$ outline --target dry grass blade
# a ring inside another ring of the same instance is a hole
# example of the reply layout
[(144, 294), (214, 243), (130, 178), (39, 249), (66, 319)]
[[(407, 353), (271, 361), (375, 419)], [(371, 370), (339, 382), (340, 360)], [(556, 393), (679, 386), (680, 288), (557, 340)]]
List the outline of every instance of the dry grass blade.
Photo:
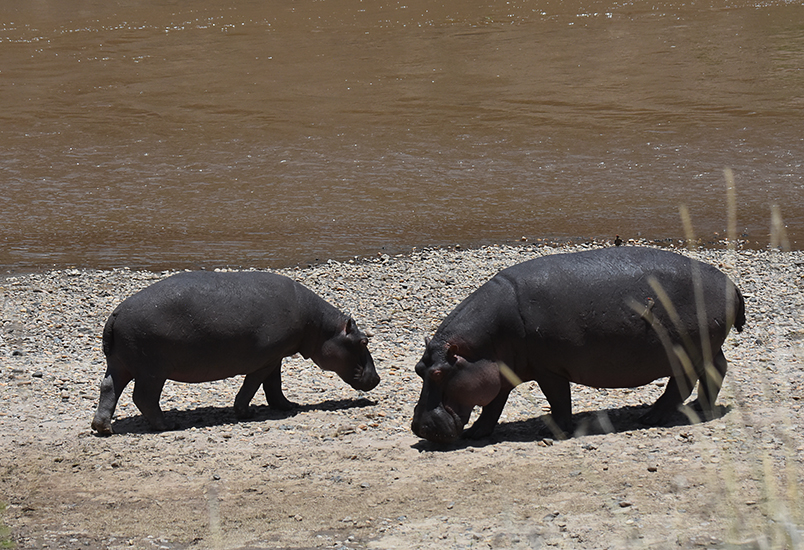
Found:
[(777, 205), (773, 205), (771, 208), (771, 232), (770, 245), (772, 249), (790, 250), (790, 244), (781, 213), (781, 208)]

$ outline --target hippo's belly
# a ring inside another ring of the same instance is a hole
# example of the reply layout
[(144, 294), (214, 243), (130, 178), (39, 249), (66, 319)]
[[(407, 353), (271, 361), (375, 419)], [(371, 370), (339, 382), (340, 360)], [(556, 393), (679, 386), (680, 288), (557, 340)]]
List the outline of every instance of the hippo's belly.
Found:
[(615, 338), (610, 336), (598, 341), (586, 341), (580, 345), (564, 342), (557, 343), (541, 342), (535, 349), (529, 358), (536, 380), (540, 370), (545, 370), (565, 378), (574, 383), (595, 388), (628, 388), (646, 385), (659, 378), (673, 376), (673, 365), (661, 343), (654, 338)]
[(221, 323), (210, 322), (202, 326), (184, 319), (170, 316), (139, 316), (138, 312), (122, 311), (115, 322), (113, 352), (136, 375), (156, 374), (167, 379), (188, 383), (209, 382), (252, 373), (265, 367), (271, 362), (291, 353), (290, 339), (286, 331), (275, 335), (259, 326), (258, 320), (248, 323), (242, 322), (233, 329)]

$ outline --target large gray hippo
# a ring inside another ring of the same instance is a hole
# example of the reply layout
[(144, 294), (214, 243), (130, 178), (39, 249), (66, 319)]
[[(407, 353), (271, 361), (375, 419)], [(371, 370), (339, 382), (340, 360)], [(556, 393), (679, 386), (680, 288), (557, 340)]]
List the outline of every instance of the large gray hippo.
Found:
[(110, 315), (103, 332), (103, 347), (107, 362), (106, 374), (101, 384), (99, 404), (91, 427), (102, 434), (110, 434), (112, 416), (123, 389), (134, 378), (133, 401), (155, 430), (168, 429), (159, 401), (164, 381), (201, 382), (218, 380), (238, 375), (247, 375), (234, 401), (234, 411), (240, 419), (252, 415), (249, 403), (261, 384), (270, 407), (286, 411), (294, 406), (282, 393), (280, 366), (283, 358), (298, 353), (313, 360), (322, 369), (334, 372), (355, 389), (369, 391), (380, 382), (367, 346), (367, 338), (357, 327), (354, 321), (307, 288), (283, 275), (261, 272), (184, 272), (158, 282), (123, 301)]
[[(424, 382), (411, 427), (418, 436), (437, 442), (452, 442), (460, 436), (474, 406), (484, 407), (475, 424), (462, 435), (467, 438), (484, 438), (492, 433), (516, 380), (536, 380), (550, 405), (553, 419), (561, 431), (572, 434), (570, 382), (598, 388), (638, 387), (661, 377), (669, 377), (665, 392), (641, 419), (648, 424), (663, 424), (690, 395), (696, 381), (700, 380), (697, 405), (710, 416), (728, 364), (720, 348), (733, 325), (740, 331), (745, 323), (744, 301), (737, 287), (717, 268), (666, 250), (636, 247), (619, 247), (540, 257), (503, 270), (459, 304), (440, 325), (415, 369)], [(504, 371), (516, 374), (506, 378)]]

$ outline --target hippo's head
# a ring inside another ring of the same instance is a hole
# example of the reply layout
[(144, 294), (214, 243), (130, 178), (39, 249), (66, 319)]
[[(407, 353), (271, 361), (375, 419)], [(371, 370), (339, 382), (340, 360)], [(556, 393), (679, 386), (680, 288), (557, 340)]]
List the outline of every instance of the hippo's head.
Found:
[(348, 318), (345, 322), (343, 329), (324, 341), (319, 352), (314, 360), (322, 369), (335, 372), (345, 382), (357, 390), (368, 391), (376, 387), (380, 380), (379, 376), (376, 371), (372, 357), (368, 349), (368, 338), (357, 326), (353, 318)]
[(460, 437), (464, 426), (468, 421), (474, 406), (485, 406), (495, 398), (501, 389), (500, 372), (497, 363), (489, 359), (474, 357), (469, 349), (462, 349), (459, 344), (426, 340), (426, 349), (422, 358), (415, 368), (416, 372), (424, 381), (419, 401), (415, 408), (411, 428), (416, 435), (431, 441), (441, 443), (453, 442)]

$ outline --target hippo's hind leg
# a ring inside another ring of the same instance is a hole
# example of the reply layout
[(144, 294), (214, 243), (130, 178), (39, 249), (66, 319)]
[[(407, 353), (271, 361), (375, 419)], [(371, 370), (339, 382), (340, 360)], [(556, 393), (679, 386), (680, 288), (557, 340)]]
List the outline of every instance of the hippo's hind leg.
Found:
[(110, 364), (108, 367), (100, 386), (100, 396), (97, 409), (91, 424), (92, 429), (96, 430), (100, 435), (110, 435), (112, 432), (112, 426), (111, 421), (119, 398), (127, 384), (134, 378), (128, 370)]
[(723, 352), (720, 348), (713, 359), (713, 365), (705, 367), (698, 384), (698, 395), (695, 401), (690, 404), (694, 409), (702, 412), (705, 419), (710, 420), (716, 416), (716, 409), (715, 402), (722, 386), (728, 366), (728, 363)]
[(135, 404), (142, 414), (146, 418), (153, 429), (157, 431), (164, 431), (172, 428), (166, 422), (162, 411), (159, 404), (161, 393), (166, 379), (146, 376), (138, 376), (135, 380), (135, 384), (132, 397)]
[(642, 423), (653, 426), (666, 424), (677, 411), (681, 405), (689, 396), (692, 392), (695, 380), (681, 373), (679, 376), (669, 377), (665, 391), (653, 405), (648, 412), (643, 415), (640, 419)]
[(263, 386), (267, 401), (271, 408), (282, 410), (291, 410), (295, 405), (286, 399), (281, 390), (281, 359), (257, 371), (248, 374), (245, 378), (243, 384), (236, 397), (234, 405), (235, 415), (239, 418), (252, 418), (255, 412), (249, 405), (259, 387)]

